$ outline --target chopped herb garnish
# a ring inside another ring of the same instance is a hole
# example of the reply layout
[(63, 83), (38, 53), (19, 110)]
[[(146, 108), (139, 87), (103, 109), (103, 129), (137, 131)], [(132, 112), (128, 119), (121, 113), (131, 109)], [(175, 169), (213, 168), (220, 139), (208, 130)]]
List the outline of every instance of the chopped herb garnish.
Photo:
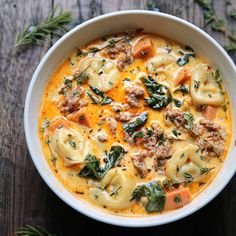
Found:
[(208, 173), (213, 169), (215, 168), (210, 168), (204, 167), (206, 168), (200, 168), (200, 171), (201, 175), (206, 174), (204, 173)]
[(179, 194), (178, 194), (174, 196), (174, 202), (177, 203), (177, 204), (182, 202), (182, 200)]
[(44, 128), (48, 128), (50, 124), (50, 122), (46, 117), (43, 122), (42, 128), (43, 127)]
[(113, 196), (113, 195), (117, 196), (119, 191), (121, 188), (121, 186), (120, 186), (109, 194), (111, 195), (109, 196)]
[(168, 190), (173, 190), (173, 186), (170, 181), (171, 180), (165, 179), (164, 179), (162, 183), (163, 187)]
[(200, 83), (200, 81), (194, 80), (194, 90), (197, 91), (199, 87)]
[(192, 130), (193, 128), (193, 123), (194, 119), (193, 115), (189, 112), (185, 112), (184, 114), (184, 118), (187, 122), (187, 125), (185, 125), (185, 128), (189, 130)]
[(124, 78), (123, 81), (131, 81), (130, 78)]
[(172, 130), (173, 135), (177, 138), (179, 138), (179, 134), (180, 135), (182, 134), (176, 130)]
[(185, 155), (185, 153), (182, 153), (180, 156), (180, 158), (183, 158)]
[(72, 148), (76, 148), (76, 142), (73, 140), (69, 140), (69, 143)]
[(220, 77), (220, 70), (217, 68), (214, 75), (213, 76), (214, 79), (217, 84), (218, 84), (220, 91), (220, 92), (223, 96), (225, 92), (223, 86), (222, 85), (222, 81)]

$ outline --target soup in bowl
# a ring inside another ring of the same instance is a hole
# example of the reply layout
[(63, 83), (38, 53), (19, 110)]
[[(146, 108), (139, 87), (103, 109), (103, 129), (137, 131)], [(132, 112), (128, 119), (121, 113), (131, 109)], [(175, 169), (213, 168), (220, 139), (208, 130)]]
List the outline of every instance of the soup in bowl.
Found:
[[(39, 90), (40, 101), (37, 101), (37, 112), (34, 116), (33, 133), (42, 160), (48, 171), (39, 169), (45, 180), (55, 181), (59, 187), (52, 187), (68, 204), (85, 213), (88, 206), (88, 215), (106, 222), (129, 226), (144, 226), (161, 224), (189, 214), (211, 199), (225, 185), (219, 178), (228, 160), (235, 161), (229, 154), (232, 150), (232, 114), (233, 103), (225, 82), (225, 67), (214, 62), (212, 52), (204, 54), (198, 45), (205, 41), (215, 48), (221, 59), (235, 73), (233, 65), (229, 58), (215, 42), (201, 31), (188, 23), (164, 14), (141, 11), (128, 11), (130, 12), (113, 13), (88, 22), (64, 36), (49, 52), (36, 73), (35, 78), (39, 80), (39, 74), (47, 64), (51, 64), (45, 72), (43, 85)], [(115, 28), (111, 27), (98, 34), (91, 31), (95, 25), (113, 23), (119, 18), (123, 20)], [(186, 41), (180, 39), (179, 33), (185, 28), (199, 36), (199, 40), (194, 39), (193, 35)], [(159, 21), (160, 29), (149, 26), (158, 19), (170, 25), (163, 29)], [(229, 179), (235, 171), (232, 167), (231, 173), (224, 170)], [(141, 23), (134, 19), (141, 19), (143, 14), (148, 17)], [(56, 54), (60, 55), (55, 62), (51, 62)], [(81, 42), (76, 42), (82, 34), (84, 38)], [(221, 186), (214, 190), (214, 183)], [(131, 19), (127, 25), (123, 19)], [(180, 32), (169, 34), (180, 28)], [(83, 35), (83, 30), (88, 34), (87, 38)], [(31, 88), (37, 83), (33, 80)], [(128, 219), (125, 222), (118, 219)], [(212, 193), (206, 191), (211, 188)]]

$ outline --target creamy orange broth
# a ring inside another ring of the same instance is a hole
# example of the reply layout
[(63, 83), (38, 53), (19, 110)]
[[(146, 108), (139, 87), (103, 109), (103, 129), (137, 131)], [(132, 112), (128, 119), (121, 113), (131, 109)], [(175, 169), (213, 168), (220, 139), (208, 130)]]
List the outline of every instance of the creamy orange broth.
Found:
[[(67, 189), (79, 198), (89, 202), (102, 209), (117, 214), (132, 216), (137, 215), (142, 216), (151, 214), (146, 211), (141, 202), (133, 201), (129, 207), (122, 209), (113, 209), (106, 206), (98, 206), (95, 201), (91, 201), (89, 194), (90, 182), (93, 181), (86, 178), (79, 177), (78, 174), (84, 166), (83, 164), (69, 165), (65, 165), (65, 160), (60, 156), (55, 160), (52, 155), (52, 151), (47, 142), (48, 138), (51, 140), (53, 136), (50, 126), (45, 128), (42, 133), (42, 127), (46, 119), (51, 122), (58, 116), (67, 116), (60, 112), (60, 104), (65, 96), (58, 93), (63, 84), (63, 80), (65, 76), (73, 75), (75, 68), (79, 68), (80, 61), (87, 57), (77, 57), (77, 48), (74, 53), (65, 61), (58, 68), (49, 81), (47, 85), (42, 99), (38, 125), (39, 129), (39, 136), (45, 157), (51, 169), (54, 173), (56, 177), (63, 185)], [(80, 132), (83, 138), (90, 141), (92, 153), (98, 158), (101, 158), (105, 150), (109, 151), (112, 144), (118, 143), (128, 148), (128, 153), (125, 154), (120, 162), (120, 167), (126, 167), (133, 180), (137, 184), (144, 183), (161, 176), (153, 169), (154, 158), (149, 157), (145, 158), (146, 163), (150, 170), (145, 178), (142, 179), (134, 166), (129, 154), (136, 149), (142, 149), (141, 145), (130, 146), (124, 139), (124, 131), (122, 127), (122, 122), (117, 121), (117, 128), (116, 135), (112, 134), (106, 122), (101, 124), (101, 117), (108, 115), (114, 118), (115, 114), (112, 110), (110, 104), (102, 106), (98, 104), (92, 104), (90, 99), (86, 94), (82, 97), (89, 102), (86, 108), (86, 115), (90, 123), (90, 127), (83, 126), (75, 122), (68, 121), (70, 127)], [(219, 170), (227, 154), (231, 137), (231, 114), (229, 102), (227, 94), (225, 92), (224, 99), (228, 109), (222, 106), (218, 106), (214, 122), (220, 125), (225, 129), (227, 136), (225, 144), (225, 150), (220, 157), (210, 157), (206, 158), (207, 165), (215, 168), (207, 174), (205, 174), (201, 180), (204, 184), (197, 182), (188, 185), (192, 198), (196, 197), (214, 178)], [(115, 87), (104, 93), (108, 96), (111, 97), (113, 101), (118, 102), (127, 103), (125, 96), (123, 78), (129, 78), (131, 82), (135, 81), (138, 71), (148, 72), (145, 63), (150, 58), (137, 58), (120, 73), (119, 82)], [(158, 73), (158, 82), (168, 84), (173, 97), (179, 99), (186, 99), (180, 109), (191, 112), (195, 119), (202, 116), (202, 112), (198, 110), (191, 103), (191, 94), (183, 95), (180, 93), (173, 93), (174, 87), (174, 73), (182, 67), (173, 62), (173, 66), (165, 73)], [(159, 110), (154, 110), (146, 106), (144, 99), (141, 99), (139, 108), (131, 107), (128, 111), (134, 114), (144, 111), (148, 111), (148, 118), (147, 123), (143, 126), (150, 127), (151, 120), (158, 120), (165, 131), (174, 129), (174, 125), (167, 127), (164, 122), (164, 113), (166, 108)], [(171, 47), (171, 54), (177, 57), (181, 56), (177, 51), (184, 47), (177, 43), (159, 36), (147, 34), (150, 36), (154, 53), (165, 52), (165, 47)], [(194, 139), (188, 135), (185, 141), (173, 140), (173, 147), (175, 151), (185, 147), (187, 143), (193, 143)], [(208, 63), (198, 55), (195, 57), (189, 57), (189, 63), (183, 66), (193, 68), (200, 63)], [(91, 45), (100, 48), (104, 46), (108, 42), (103, 39), (97, 39), (81, 48), (82, 51), (87, 50)], [(99, 129), (104, 130), (108, 136), (107, 142), (100, 142), (94, 137)], [(95, 54), (89, 54), (88, 57), (106, 57), (102, 51)], [(132, 46), (136, 44), (142, 33), (138, 33), (131, 42)], [(86, 81), (81, 87), (86, 90), (90, 87)], [(145, 89), (145, 93), (144, 97), (149, 97), (149, 95), (144, 85), (141, 86)], [(112, 34), (105, 39), (113, 38)], [(122, 34), (116, 37), (122, 37)], [(189, 81), (184, 84), (188, 85)]]

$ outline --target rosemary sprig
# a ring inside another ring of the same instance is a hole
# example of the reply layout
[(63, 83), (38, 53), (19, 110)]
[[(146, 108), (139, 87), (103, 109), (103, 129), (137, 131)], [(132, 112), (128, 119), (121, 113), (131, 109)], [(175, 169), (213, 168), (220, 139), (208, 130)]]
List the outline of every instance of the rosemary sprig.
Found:
[(50, 40), (51, 42), (50, 34), (53, 33), (57, 35), (58, 36), (60, 36), (68, 30), (64, 27), (68, 24), (73, 20), (72, 15), (70, 12), (63, 12), (56, 6), (49, 15), (46, 19), (37, 25), (29, 25), (24, 28), (23, 32), (17, 35), (15, 42), (15, 47), (31, 44), (33, 43), (40, 44), (46, 39)]
[(33, 227), (29, 225), (26, 226), (26, 227), (18, 229), (16, 232), (17, 235), (26, 236), (56, 236), (56, 234), (52, 234), (47, 231), (44, 229), (38, 226), (34, 227)]

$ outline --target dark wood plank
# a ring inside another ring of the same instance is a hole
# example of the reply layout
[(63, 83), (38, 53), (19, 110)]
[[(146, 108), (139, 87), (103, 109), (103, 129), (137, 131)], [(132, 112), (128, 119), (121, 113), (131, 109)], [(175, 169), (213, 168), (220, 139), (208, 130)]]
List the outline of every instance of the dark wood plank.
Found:
[(45, 185), (39, 177), (28, 154), (23, 131), (23, 116), (24, 102), (27, 88), (33, 73), (38, 63), (49, 47), (48, 43), (41, 47), (30, 47), (26, 50), (16, 50), (14, 47), (14, 41), (16, 33), (22, 30), (25, 24), (29, 22), (37, 22), (46, 17), (51, 9), (51, 2), (46, 0), (38, 1), (1, 1), (0, 12), (0, 95), (1, 100), (0, 107), (0, 131), (1, 135), (0, 142), (1, 149), (0, 168), (1, 177), (0, 184), (0, 235), (13, 235), (16, 228), (27, 223), (35, 223), (31, 220), (36, 218), (36, 222), (44, 224), (47, 211), (45, 196), (43, 193), (47, 191)]
[[(21, 30), (26, 23), (39, 21), (47, 16), (52, 7), (58, 4), (64, 9), (72, 11), (77, 24), (96, 16), (117, 10), (136, 9), (147, 9), (147, 4), (151, 2), (161, 11), (178, 16), (191, 22), (202, 28), (205, 23), (201, 10), (194, 0), (158, 0), (154, 1), (144, 0), (45, 0), (38, 1), (28, 0), (1, 0), (0, 5), (0, 125), (0, 148), (1, 152), (0, 165), (0, 235), (13, 235), (16, 229), (27, 224), (41, 226), (60, 235), (91, 235), (96, 229), (96, 235), (141, 235), (145, 234), (152, 235), (162, 234), (169, 235), (179, 234), (200, 235), (212, 234), (217, 236), (222, 235), (236, 235), (235, 217), (236, 213), (236, 176), (232, 179), (230, 183), (218, 197), (205, 207), (196, 213), (180, 221), (163, 226), (144, 229), (129, 229), (107, 225), (90, 219), (73, 210), (56, 197), (41, 179), (34, 167), (27, 150), (23, 130), (23, 111), (26, 92), (32, 75), (38, 63), (51, 44), (46, 42), (43, 46), (33, 46), (23, 50), (16, 50), (13, 46), (16, 32)], [(228, 27), (235, 28), (236, 21), (226, 15), (225, 0), (213, 0), (214, 6), (220, 17), (227, 19)], [(228, 42), (227, 38), (222, 34), (211, 31), (210, 27), (204, 29), (223, 45)], [(231, 1), (236, 8), (236, 0)], [(232, 58), (236, 60), (236, 55), (232, 53)]]

